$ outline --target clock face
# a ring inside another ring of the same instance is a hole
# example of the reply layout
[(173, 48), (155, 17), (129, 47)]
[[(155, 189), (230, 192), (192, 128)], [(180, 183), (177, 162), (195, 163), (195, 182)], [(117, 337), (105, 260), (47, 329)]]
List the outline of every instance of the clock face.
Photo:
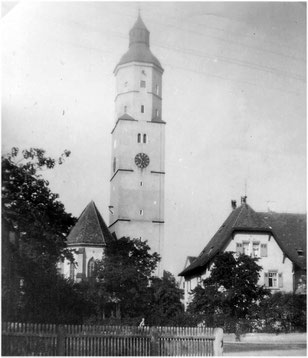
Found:
[(144, 168), (148, 166), (150, 161), (150, 160), (147, 154), (143, 153), (138, 153), (135, 157), (135, 164), (140, 168)]

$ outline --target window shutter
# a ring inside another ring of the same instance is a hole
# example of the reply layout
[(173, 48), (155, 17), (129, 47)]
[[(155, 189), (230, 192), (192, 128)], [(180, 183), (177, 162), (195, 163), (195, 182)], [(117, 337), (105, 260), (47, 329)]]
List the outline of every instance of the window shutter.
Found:
[(279, 273), (278, 276), (278, 282), (279, 288), (282, 288), (283, 286), (283, 277), (282, 273)]
[(261, 257), (267, 257), (267, 244), (261, 244)]
[(242, 243), (237, 243), (236, 246), (236, 253), (241, 254), (243, 253), (243, 247)]
[(264, 275), (264, 284), (267, 288), (269, 285), (269, 276), (267, 272), (265, 272)]

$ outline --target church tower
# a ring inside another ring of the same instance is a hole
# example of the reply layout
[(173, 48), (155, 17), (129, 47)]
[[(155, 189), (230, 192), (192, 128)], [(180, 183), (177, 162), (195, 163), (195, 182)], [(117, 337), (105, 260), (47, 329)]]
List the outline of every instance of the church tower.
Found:
[[(129, 50), (122, 56), (114, 71), (116, 82), (115, 111), (115, 123), (112, 133), (112, 158), (110, 188), (110, 223), (109, 230), (116, 233), (118, 238), (124, 236), (146, 240), (151, 248), (152, 252), (158, 252), (163, 260), (164, 231), (164, 187), (165, 165), (165, 123), (162, 119), (162, 79), (163, 69), (160, 63), (150, 50), (149, 33), (139, 14), (138, 18), (129, 34)], [(161, 261), (156, 274), (161, 276), (163, 272), (163, 262)]]

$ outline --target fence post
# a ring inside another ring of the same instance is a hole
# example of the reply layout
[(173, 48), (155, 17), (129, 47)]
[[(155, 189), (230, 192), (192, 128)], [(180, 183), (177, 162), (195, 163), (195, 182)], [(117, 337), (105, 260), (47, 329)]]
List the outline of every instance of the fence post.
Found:
[(213, 355), (216, 356), (222, 356), (223, 354), (223, 329), (221, 328), (215, 328), (214, 330), (214, 334), (215, 338), (213, 344)]
[(58, 325), (57, 328), (57, 332), (56, 349), (56, 355), (59, 356), (65, 356), (65, 330), (63, 326), (64, 325)]
[(153, 356), (159, 356), (159, 340), (158, 331), (156, 327), (151, 327), (150, 330), (151, 337), (150, 344), (150, 355)]

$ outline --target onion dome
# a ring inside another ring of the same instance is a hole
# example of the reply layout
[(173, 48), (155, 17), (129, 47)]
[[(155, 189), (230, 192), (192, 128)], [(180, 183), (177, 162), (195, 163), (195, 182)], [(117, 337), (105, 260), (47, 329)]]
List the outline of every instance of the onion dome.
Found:
[(150, 49), (150, 44), (149, 37), (150, 39), (150, 34), (139, 14), (137, 20), (132, 28), (129, 33), (129, 48), (127, 52), (123, 55), (116, 67), (127, 63), (134, 62), (143, 62), (152, 64), (158, 67), (163, 70), (161, 65), (159, 61), (152, 53)]

